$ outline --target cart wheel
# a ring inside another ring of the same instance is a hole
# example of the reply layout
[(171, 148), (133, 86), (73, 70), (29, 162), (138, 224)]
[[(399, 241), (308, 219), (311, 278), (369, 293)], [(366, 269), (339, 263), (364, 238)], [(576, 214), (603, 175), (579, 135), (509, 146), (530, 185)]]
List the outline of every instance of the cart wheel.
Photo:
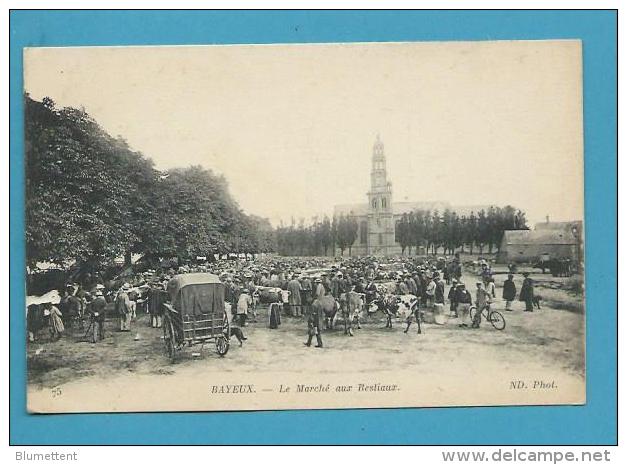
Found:
[(490, 314), (489, 319), (494, 328), (498, 330), (502, 330), (506, 327), (506, 322), (503, 316), (500, 312), (496, 311), (491, 311)]
[(475, 306), (471, 306), (469, 311), (469, 315), (470, 321), (474, 321), (474, 318), (477, 310)]
[(219, 355), (222, 356), (226, 355), (229, 349), (230, 343), (228, 339), (223, 335), (222, 336), (218, 336), (216, 339), (216, 350)]
[(174, 362), (176, 357), (175, 338), (173, 325), (171, 320), (169, 318), (165, 320), (163, 326), (164, 336), (165, 350), (167, 355), (171, 362)]

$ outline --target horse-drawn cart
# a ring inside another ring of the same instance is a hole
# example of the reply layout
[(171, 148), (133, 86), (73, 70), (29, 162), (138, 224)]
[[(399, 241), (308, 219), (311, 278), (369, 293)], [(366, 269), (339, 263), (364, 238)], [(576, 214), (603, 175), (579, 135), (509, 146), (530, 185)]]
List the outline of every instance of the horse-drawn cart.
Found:
[(165, 308), (163, 326), (165, 347), (167, 356), (174, 362), (176, 356), (176, 352), (186, 345), (203, 344), (211, 340), (215, 341), (216, 351), (222, 357), (229, 351), (230, 327), (224, 303), (225, 287), (216, 275), (205, 273), (191, 273), (174, 276), (168, 283), (167, 288), (171, 302), (163, 304)]

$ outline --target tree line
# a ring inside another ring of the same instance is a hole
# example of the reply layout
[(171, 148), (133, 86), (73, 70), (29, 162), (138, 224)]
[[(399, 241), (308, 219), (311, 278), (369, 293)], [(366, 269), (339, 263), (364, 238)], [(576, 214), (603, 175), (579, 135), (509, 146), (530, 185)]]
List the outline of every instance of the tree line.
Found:
[(290, 226), (280, 225), (276, 230), (276, 236), (277, 252), (282, 255), (291, 256), (324, 256), (335, 253), (336, 247), (343, 255), (346, 250), (351, 254), (353, 244), (357, 238), (359, 226), (355, 216), (343, 215), (335, 216), (331, 219), (325, 215), (321, 221), (314, 217), (310, 224), (306, 225), (305, 220), (301, 218), (297, 224), (293, 218)]
[[(395, 238), (401, 248), (402, 254), (419, 254), (428, 253), (437, 254), (440, 250), (444, 253), (465, 252), (474, 253), (477, 248), (481, 255), (486, 250), (489, 254), (499, 250), (504, 231), (511, 230), (528, 229), (524, 212), (509, 205), (504, 207), (492, 206), (466, 216), (447, 209), (442, 213), (436, 210), (418, 210), (403, 214), (395, 225)], [(361, 234), (360, 241), (364, 239), (368, 231), (359, 231), (358, 219), (349, 215), (340, 215), (331, 219), (325, 216), (321, 221), (314, 217), (308, 225), (303, 218), (297, 223), (293, 219), (290, 226), (280, 226), (276, 232), (277, 251), (283, 255), (308, 255), (312, 256), (333, 254), (337, 248), (342, 256), (346, 250), (351, 256), (353, 245)]]
[(509, 205), (504, 207), (491, 206), (487, 209), (481, 209), (476, 215), (473, 211), (467, 216), (458, 214), (454, 211), (447, 209), (441, 214), (438, 210), (432, 211), (419, 210), (404, 214), (396, 224), (396, 240), (400, 245), (403, 253), (411, 254), (412, 246), (416, 254), (422, 249), (427, 253), (436, 254), (440, 248), (445, 253), (463, 252), (468, 251), (471, 255), (477, 247), (481, 255), (487, 247), (487, 253), (493, 253), (494, 249), (499, 250), (504, 231), (513, 230), (528, 229), (524, 212)]
[(82, 109), (57, 107), (49, 97), (39, 102), (25, 95), (25, 199), (26, 259), (29, 266), (45, 261), (64, 266), (73, 263), (88, 270), (96, 270), (111, 264), (115, 258), (124, 256), (128, 262), (132, 253), (142, 254), (149, 259), (174, 258), (189, 260), (199, 255), (210, 256), (215, 253), (239, 252), (248, 253), (266, 252), (275, 249), (273, 228), (267, 219), (245, 214), (230, 194), (225, 178), (199, 166), (158, 171), (150, 159), (129, 147), (124, 139), (112, 137)]

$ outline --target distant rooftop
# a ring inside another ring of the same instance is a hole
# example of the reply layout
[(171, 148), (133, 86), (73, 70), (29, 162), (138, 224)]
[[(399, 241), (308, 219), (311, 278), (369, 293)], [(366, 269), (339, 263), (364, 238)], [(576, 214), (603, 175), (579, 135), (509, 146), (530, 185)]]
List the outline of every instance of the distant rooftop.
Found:
[[(458, 206), (452, 206), (449, 202), (437, 201), (413, 202), (408, 201), (392, 202), (392, 207), (394, 215), (400, 215), (417, 210), (433, 211), (437, 210), (441, 213), (448, 209), (454, 211), (461, 216), (468, 216), (472, 212), (476, 213), (482, 209), (487, 210), (490, 205)], [(334, 215), (349, 215), (364, 216), (368, 214), (368, 203), (355, 203), (353, 204), (343, 204), (335, 205), (334, 210)]]
[(549, 222), (544, 222), (536, 223), (534, 229), (537, 231), (558, 231), (558, 230), (571, 232), (573, 228), (576, 227), (581, 230), (583, 224), (582, 221), (571, 221)]
[(577, 245), (577, 240), (571, 231), (551, 230), (509, 230), (504, 232), (503, 243), (510, 245)]

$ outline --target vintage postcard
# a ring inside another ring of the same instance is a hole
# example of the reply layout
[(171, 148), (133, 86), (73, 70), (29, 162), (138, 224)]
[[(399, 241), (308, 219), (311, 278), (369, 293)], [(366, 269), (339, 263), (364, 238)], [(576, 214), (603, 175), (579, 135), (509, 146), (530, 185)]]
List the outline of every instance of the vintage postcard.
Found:
[(24, 50), (25, 161), (26, 173), (27, 404), (30, 413), (252, 410), (582, 404), (586, 402), (584, 281), (582, 47), (578, 40), (296, 44), (257, 45), (33, 48)]

